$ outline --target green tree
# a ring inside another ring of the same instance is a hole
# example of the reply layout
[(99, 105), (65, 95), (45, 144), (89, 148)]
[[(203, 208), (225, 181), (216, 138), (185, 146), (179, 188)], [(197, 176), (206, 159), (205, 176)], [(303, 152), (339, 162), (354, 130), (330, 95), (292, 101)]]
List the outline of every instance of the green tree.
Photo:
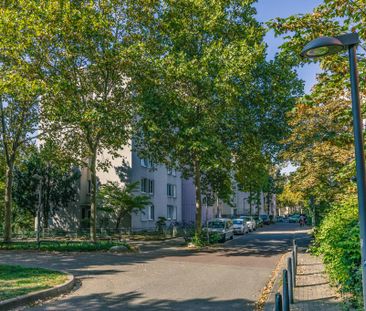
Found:
[(61, 128), (57, 136), (53, 134), (49, 138), (58, 139), (58, 144), (76, 160), (89, 168), (91, 175), (91, 218), (90, 235), (92, 240), (96, 241), (97, 193), (97, 169), (106, 169), (109, 165), (108, 161), (103, 161), (97, 156), (106, 151), (111, 155), (116, 155), (118, 150), (128, 143), (130, 137), (131, 125), (134, 109), (130, 79), (131, 74), (130, 70), (135, 58), (138, 53), (139, 35), (134, 29), (133, 18), (128, 15), (134, 8), (135, 2), (118, 0), (103, 0), (101, 1), (76, 1), (66, 2), (52, 1), (52, 11), (46, 16), (48, 26), (54, 30), (46, 43), (44, 51), (47, 56), (44, 66), (45, 78), (52, 87), (52, 91), (43, 98), (46, 115), (46, 119), (44, 123), (47, 128)]
[[(65, 207), (71, 203), (76, 202), (78, 194), (78, 182), (80, 177), (80, 173), (78, 169), (72, 167), (70, 163), (57, 162), (57, 154), (58, 150), (53, 146), (47, 145), (42, 147), (39, 152), (34, 146), (15, 167), (14, 176), (13, 198), (17, 206), (18, 211), (23, 210), (28, 212), (35, 218), (39, 202), (39, 193), (38, 191), (39, 183), (41, 183), (42, 194), (41, 201), (42, 205), (41, 214), (43, 220), (42, 227), (47, 229), (50, 216), (52, 217), (57, 210)], [(49, 148), (53, 149), (51, 154)]]
[[(297, 172), (292, 177), (292, 183), (307, 199), (313, 197), (322, 214), (326, 212), (332, 203), (337, 201), (346, 193), (355, 193), (355, 186), (352, 181), (355, 170), (351, 113), (348, 57), (341, 53), (313, 60), (301, 59), (299, 55), (301, 50), (306, 43), (315, 37), (328, 35), (332, 36), (357, 30), (361, 38), (361, 50), (364, 44), (366, 15), (363, 9), (366, 1), (348, 1), (335, 0), (327, 1), (316, 8), (311, 13), (283, 18), (278, 18), (269, 23), (278, 35), (288, 35), (285, 43), (282, 47), (282, 55), (292, 55), (297, 64), (314, 61), (319, 62), (323, 72), (317, 76), (317, 83), (308, 95), (298, 101), (296, 108), (290, 115), (291, 120), (292, 132), (286, 143), (286, 150), (284, 158), (293, 162), (298, 168)], [(359, 67), (361, 74), (365, 71), (365, 58), (359, 57)], [(364, 100), (365, 81), (360, 79), (361, 89), (361, 99)]]
[[(300, 66), (305, 62), (318, 62), (322, 71), (317, 77), (317, 82), (309, 94), (299, 100), (294, 111), (290, 114), (292, 130), (290, 137), (286, 142), (285, 159), (293, 161), (298, 168), (291, 178), (292, 191), (299, 193), (306, 202), (313, 198), (316, 212), (320, 219), (316, 242), (332, 279), (345, 291), (361, 298), (362, 293), (360, 266), (360, 250), (356, 246), (359, 242), (359, 226), (357, 222), (355, 171), (349, 74), (349, 61), (345, 52), (311, 60), (299, 58), (300, 52), (306, 43), (319, 36), (335, 36), (349, 32), (358, 31), (361, 41), (358, 51), (359, 57), (359, 69), (362, 78), (366, 68), (365, 49), (366, 23), (365, 0), (328, 0), (321, 4), (308, 14), (298, 15), (275, 19), (269, 23), (278, 35), (286, 35), (286, 41), (282, 47), (281, 55), (291, 55)], [(361, 107), (365, 105), (365, 79), (360, 78)]]
[(165, 1), (155, 10), (156, 21), (150, 28), (151, 39), (157, 42), (154, 50), (149, 52), (143, 61), (144, 72), (139, 71), (140, 76), (145, 74), (145, 79), (140, 88), (141, 106), (139, 113), (138, 126), (140, 133), (136, 140), (136, 144), (142, 155), (169, 166), (177, 168), (187, 177), (193, 177), (196, 190), (196, 234), (201, 232), (202, 199), (202, 176), (215, 177), (210, 172), (219, 173), (227, 185), (231, 182), (233, 133), (232, 122), (240, 104), (240, 96), (248, 98), (258, 62), (264, 58), (264, 46), (262, 42), (264, 31), (254, 17), (255, 11), (252, 5), (253, 1), (236, 1)]
[(302, 193), (297, 191), (293, 191), (290, 183), (286, 183), (281, 193), (277, 196), (277, 201), (280, 209), (281, 208), (289, 207), (292, 208), (297, 208), (303, 206), (304, 206), (304, 202), (303, 198)]
[[(0, 227), (2, 230), (4, 222), (3, 218), (4, 212), (4, 204), (5, 184), (5, 175), (6, 167), (5, 160), (3, 156), (0, 156)], [(1, 146), (0, 148), (0, 154), (2, 155), (4, 154)]]
[(0, 6), (0, 31), (2, 35), (0, 37), (0, 73), (2, 78), (0, 82), (0, 137), (6, 165), (5, 178), (4, 209), (4, 241), (9, 242), (11, 238), (12, 198), (13, 173), (15, 164), (20, 151), (26, 142), (32, 140), (37, 133), (37, 129), (39, 112), (39, 97), (43, 93), (44, 85), (36, 73), (35, 66), (32, 55), (34, 55), (35, 47), (33, 42), (34, 34), (37, 30), (39, 25), (32, 24), (32, 20), (29, 13), (21, 10), (21, 5), (25, 1), (3, 1)]
[(118, 229), (122, 221), (127, 217), (131, 216), (132, 213), (137, 213), (144, 210), (147, 205), (151, 204), (149, 196), (143, 195), (136, 195), (135, 193), (139, 186), (139, 182), (127, 184), (123, 186), (116, 182), (109, 182), (103, 185), (102, 185), (98, 194), (101, 204), (101, 209), (106, 212), (112, 215), (116, 222), (116, 229)]

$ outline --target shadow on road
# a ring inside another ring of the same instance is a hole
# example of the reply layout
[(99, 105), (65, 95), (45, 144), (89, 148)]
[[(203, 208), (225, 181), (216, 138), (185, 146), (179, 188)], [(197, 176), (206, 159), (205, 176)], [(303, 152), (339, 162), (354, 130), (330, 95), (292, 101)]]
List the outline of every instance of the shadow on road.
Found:
[[(172, 300), (146, 299), (142, 294), (137, 291), (133, 291), (120, 295), (116, 295), (109, 292), (72, 297), (62, 303), (58, 303), (58, 310), (86, 310), (90, 311), (103, 310), (146, 310), (150, 311), (167, 310), (181, 311), (194, 310), (215, 310), (219, 311), (236, 310), (253, 310), (254, 305), (252, 301), (248, 301), (244, 299), (226, 300), (220, 300), (215, 298), (180, 300)], [(41, 310), (54, 310), (41, 305), (31, 309), (32, 311)], [(105, 309), (101, 309), (101, 306), (109, 306)]]
[[(207, 267), (211, 265), (215, 270), (218, 265), (227, 271), (247, 271), (251, 276), (253, 282), (258, 279), (258, 273), (249, 271), (267, 271), (273, 269), (280, 255), (290, 248), (293, 238), (305, 241), (309, 240), (308, 232), (304, 231), (299, 231), (297, 226), (290, 224), (278, 224), (263, 228), (256, 232), (237, 238), (218, 247), (201, 250), (195, 250), (179, 247), (172, 247), (156, 249), (138, 254), (115, 254), (99, 252), (91, 253), (66, 253), (46, 252), (40, 253), (33, 251), (0, 251), (0, 263), (21, 264), (26, 266), (39, 267), (68, 271), (87, 284), (94, 283), (90, 289), (85, 286), (85, 291), (81, 290), (58, 301), (55, 306), (51, 303), (31, 310), (253, 310), (253, 304), (257, 297), (250, 295), (245, 297), (254, 300), (242, 299), (245, 288), (238, 288), (239, 294), (223, 299), (219, 283), (215, 293), (201, 296), (192, 294), (191, 296), (178, 292), (168, 299), (157, 299), (155, 295), (146, 296), (142, 287), (150, 279), (144, 279), (148, 276), (153, 277), (159, 276), (156, 282), (164, 293), (164, 284), (170, 276), (164, 267), (172, 264), (183, 272), (187, 264), (204, 264), (196, 267)], [(131, 266), (143, 267), (149, 263), (154, 263), (159, 261), (162, 266), (162, 270), (156, 274), (145, 274), (143, 270), (139, 269), (133, 271), (142, 271), (139, 276), (141, 283), (135, 288), (128, 287), (128, 282), (123, 285), (123, 293), (118, 284), (124, 284), (126, 274), (135, 281), (136, 275), (131, 273)], [(197, 285), (188, 283), (183, 288), (200, 290), (200, 281), (196, 279)], [(106, 282), (102, 290), (99, 283), (102, 278)], [(198, 297), (194, 299), (179, 299), (179, 297)], [(108, 284), (109, 276), (113, 277), (113, 283)], [(263, 283), (268, 275), (262, 275)], [(237, 272), (233, 272), (232, 277), (237, 276)], [(253, 284), (248, 284), (249, 288), (253, 288)], [(203, 277), (212, 278), (211, 274)], [(178, 278), (176, 282), (182, 282)], [(141, 291), (130, 291), (137, 289)], [(234, 289), (236, 284), (232, 284)]]
[[(255, 233), (249, 234), (228, 242), (220, 246), (198, 250), (194, 250), (180, 247), (176, 248), (158, 249), (151, 251), (138, 254), (112, 254), (107, 252), (77, 253), (38, 252), (34, 251), (0, 251), (0, 263), (11, 263), (37, 267), (44, 267), (59, 270), (65, 270), (77, 276), (89, 277), (98, 275), (120, 273), (124, 271), (121, 267), (129, 265), (146, 263), (157, 259), (173, 257), (188, 257), (203, 256), (206, 254), (214, 254), (218, 256), (233, 257), (271, 257), (279, 255), (287, 251), (292, 244), (293, 239), (296, 238), (299, 244), (308, 244), (310, 237), (307, 231), (300, 230), (292, 224), (282, 224), (279, 231), (278, 226), (274, 225), (266, 227)], [(119, 270), (114, 270), (112, 266), (118, 266)], [(298, 234), (294, 229), (299, 230)], [(102, 269), (104, 265), (107, 269)]]

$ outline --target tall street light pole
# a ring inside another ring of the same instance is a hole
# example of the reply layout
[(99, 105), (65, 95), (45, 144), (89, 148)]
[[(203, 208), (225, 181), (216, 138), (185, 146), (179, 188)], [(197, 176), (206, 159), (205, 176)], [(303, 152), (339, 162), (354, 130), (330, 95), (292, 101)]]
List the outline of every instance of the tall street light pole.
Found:
[(360, 41), (357, 33), (352, 33), (334, 37), (320, 37), (310, 42), (306, 45), (301, 53), (302, 56), (312, 58), (319, 57), (340, 52), (341, 50), (348, 49), (350, 69), (352, 108), (355, 152), (356, 164), (356, 170), (358, 197), (359, 218), (360, 228), (362, 271), (363, 298), (364, 302), (364, 310), (366, 310), (366, 230), (366, 184), (365, 161), (363, 134), (362, 120), (361, 115), (359, 91), (359, 80), (357, 66), (357, 60), (356, 51), (357, 45)]

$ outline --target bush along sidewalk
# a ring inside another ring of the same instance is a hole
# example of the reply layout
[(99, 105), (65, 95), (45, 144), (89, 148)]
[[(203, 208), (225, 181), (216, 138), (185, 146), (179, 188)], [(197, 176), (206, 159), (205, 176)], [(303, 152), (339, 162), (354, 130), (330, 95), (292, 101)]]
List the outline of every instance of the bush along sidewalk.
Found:
[(73, 251), (77, 252), (100, 251), (106, 251), (110, 250), (113, 246), (123, 246), (130, 251), (134, 251), (134, 248), (126, 242), (117, 242), (103, 241), (99, 241), (95, 243), (87, 241), (59, 241), (41, 241), (39, 249), (36, 241), (16, 241), (9, 243), (0, 242), (0, 250), (29, 250), (52, 251), (57, 251), (64, 252)]
[(314, 254), (321, 255), (331, 282), (338, 288), (343, 297), (345, 297), (345, 302), (348, 307), (355, 308), (363, 310), (362, 294), (360, 240), (360, 235), (358, 217), (357, 199), (354, 197), (343, 201), (337, 205), (333, 206), (329, 213), (325, 217), (321, 223), (315, 234), (315, 242), (311, 249)]

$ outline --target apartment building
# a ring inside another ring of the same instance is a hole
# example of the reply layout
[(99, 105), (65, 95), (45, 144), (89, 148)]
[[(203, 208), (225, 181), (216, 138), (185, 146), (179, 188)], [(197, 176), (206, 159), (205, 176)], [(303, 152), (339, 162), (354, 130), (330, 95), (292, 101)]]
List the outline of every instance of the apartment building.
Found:
[(259, 193), (259, 197), (257, 198), (255, 193), (252, 194), (252, 198), (250, 198), (250, 193), (241, 191), (236, 183), (234, 186), (234, 192), (232, 198), (231, 205), (223, 203), (222, 210), (222, 215), (231, 217), (237, 215), (263, 215), (263, 214), (276, 216), (276, 198), (275, 194)]
[[(136, 152), (133, 152), (130, 146), (126, 146), (118, 152), (119, 157), (113, 157), (106, 151), (98, 157), (98, 161), (104, 162), (107, 161), (110, 163), (108, 170), (99, 169), (97, 172), (98, 184), (104, 184), (109, 181), (122, 183), (127, 182), (139, 182), (139, 187), (135, 194), (144, 194), (150, 197), (151, 204), (145, 207), (143, 211), (136, 214), (132, 213), (131, 217), (124, 220), (120, 227), (129, 228), (133, 230), (153, 230), (156, 226), (156, 222), (159, 217), (166, 217), (168, 226), (171, 221), (182, 222), (182, 187), (181, 174), (175, 170), (166, 168), (164, 165), (157, 165), (146, 159), (139, 158)], [(91, 190), (91, 178), (90, 171), (86, 168), (82, 168), (79, 186), (79, 200), (74, 204), (56, 212), (56, 214), (51, 221), (50, 227), (56, 227), (68, 230), (74, 230), (89, 227)], [(114, 219), (109, 215), (99, 210), (97, 219), (99, 228), (115, 228), (116, 224)], [(121, 181), (121, 176), (125, 177)]]
[[(238, 185), (233, 181), (234, 192), (232, 196), (230, 204), (226, 203), (221, 200), (217, 200), (206, 205), (204, 195), (202, 198), (203, 202), (202, 217), (202, 223), (207, 219), (211, 219), (215, 217), (232, 217), (236, 215), (262, 215), (264, 214), (276, 216), (276, 196), (271, 194), (268, 198), (268, 194), (264, 193), (259, 193), (259, 199), (256, 203), (254, 198), (250, 199), (250, 194), (247, 192), (240, 191)], [(192, 179), (187, 180), (183, 180), (182, 185), (183, 199), (182, 203), (183, 213), (183, 221), (188, 222), (194, 222), (195, 218), (195, 188)]]
[[(166, 218), (168, 226), (172, 221), (190, 223), (194, 222), (196, 209), (195, 200), (195, 187), (192, 179), (182, 179), (180, 173), (163, 165), (157, 165), (146, 159), (139, 158), (137, 154), (133, 152), (130, 146), (126, 146), (119, 151), (119, 157), (113, 157), (107, 152), (101, 154), (98, 160), (102, 162), (108, 161), (110, 165), (107, 170), (97, 170), (98, 184), (104, 184), (109, 181), (122, 183), (127, 182), (139, 182), (139, 187), (135, 193), (149, 195), (151, 203), (142, 212), (134, 213), (128, 219), (124, 219), (119, 227), (130, 228), (135, 231), (142, 230), (155, 230), (157, 220), (161, 217)], [(276, 198), (274, 194), (269, 197), (261, 192), (258, 205), (253, 201), (250, 205), (249, 193), (240, 191), (238, 186), (234, 183), (234, 192), (230, 205), (220, 200), (206, 204), (203, 196), (202, 222), (217, 217), (232, 217), (236, 215), (256, 215), (261, 214), (276, 215)], [(89, 227), (91, 188), (91, 177), (88, 168), (82, 168), (79, 186), (79, 200), (73, 204), (57, 211), (50, 221), (50, 227), (72, 230)], [(98, 209), (97, 228), (116, 228), (116, 223), (112, 216), (105, 213)]]

